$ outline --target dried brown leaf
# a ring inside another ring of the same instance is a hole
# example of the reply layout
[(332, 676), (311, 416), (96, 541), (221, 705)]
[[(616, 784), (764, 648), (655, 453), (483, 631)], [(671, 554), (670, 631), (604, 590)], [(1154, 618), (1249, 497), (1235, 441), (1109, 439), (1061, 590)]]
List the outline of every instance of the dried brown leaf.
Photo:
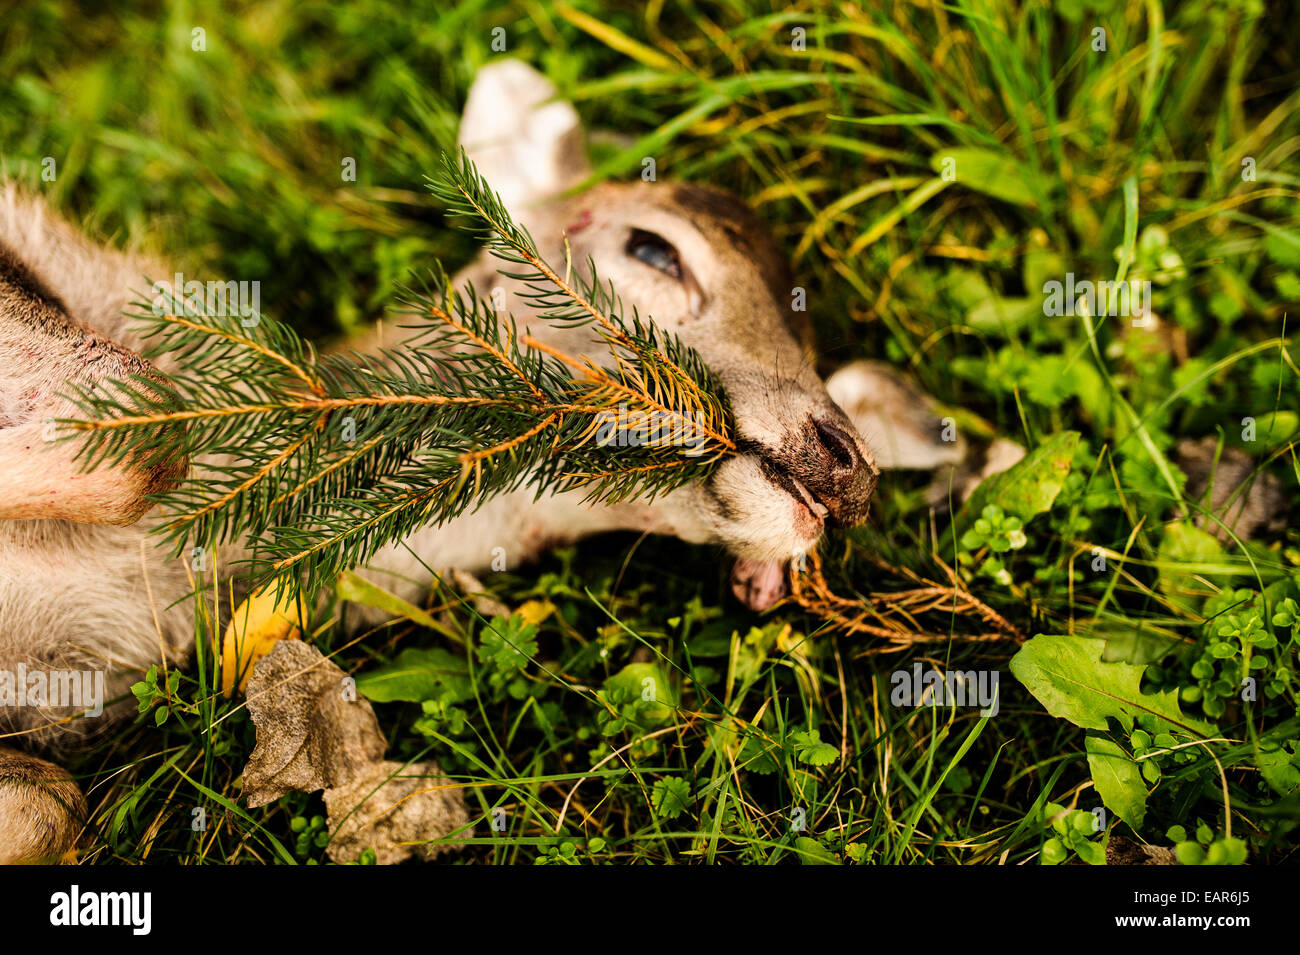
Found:
[(432, 762), (409, 764), (386, 761), (372, 766), (368, 774), (341, 786), (328, 790), (324, 794), (332, 839), (327, 849), (330, 859), (339, 863), (356, 861), (367, 848), (375, 850), (378, 864), (392, 864), (414, 857), (427, 861), (459, 847), (454, 843), (438, 844), (432, 841), (455, 832), (458, 838), (468, 838), (472, 833), (468, 828), (469, 814), (460, 789)]
[(382, 760), (387, 745), (369, 702), (359, 696), (347, 675), (312, 646), (299, 641), (281, 641), (256, 664), (247, 691), (249, 713), (257, 729), (257, 743), (243, 772), (243, 791), (250, 807), (262, 806), (292, 791), (310, 792), (340, 786), (371, 771), (371, 765)]

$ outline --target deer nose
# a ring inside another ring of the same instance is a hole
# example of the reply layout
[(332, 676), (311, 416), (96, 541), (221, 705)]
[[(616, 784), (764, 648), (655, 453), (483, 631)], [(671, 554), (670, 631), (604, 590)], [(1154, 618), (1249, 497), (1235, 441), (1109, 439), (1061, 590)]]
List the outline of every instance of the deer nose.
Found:
[(828, 459), (833, 474), (851, 475), (858, 469), (865, 466), (865, 462), (852, 437), (841, 427), (826, 419), (813, 419), (813, 425), (822, 450)]
[(804, 446), (810, 458), (804, 485), (828, 509), (830, 519), (839, 526), (853, 526), (865, 519), (880, 474), (873, 463), (863, 454), (855, 437), (844, 425), (828, 417), (813, 417), (811, 440)]
[(840, 421), (831, 415), (818, 414), (809, 417), (796, 431), (788, 434), (781, 447), (764, 454), (763, 466), (768, 478), (801, 499), (805, 490), (818, 506), (814, 510), (834, 525), (846, 527), (856, 525), (865, 519), (880, 474), (868, 455), (864, 454), (847, 421)]

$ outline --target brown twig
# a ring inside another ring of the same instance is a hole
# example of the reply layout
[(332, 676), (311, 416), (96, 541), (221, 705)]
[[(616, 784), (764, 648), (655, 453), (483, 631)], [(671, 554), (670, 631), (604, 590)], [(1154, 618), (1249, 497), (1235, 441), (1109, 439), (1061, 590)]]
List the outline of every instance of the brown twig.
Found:
[[(1010, 641), (1023, 644), (1024, 635), (998, 613), (958, 585), (949, 586), (928, 580), (905, 568), (895, 568), (876, 558), (872, 561), (922, 586), (894, 592), (872, 592), (866, 600), (843, 598), (832, 591), (822, 572), (820, 555), (813, 550), (802, 568), (792, 566), (790, 574), (791, 598), (794, 603), (825, 620), (829, 627), (847, 634), (871, 636), (887, 641), (887, 645), (868, 649), (867, 654), (898, 652), (916, 644), (958, 642), (987, 642)], [(973, 634), (930, 632), (917, 628), (912, 615), (935, 611), (977, 617), (994, 630)]]

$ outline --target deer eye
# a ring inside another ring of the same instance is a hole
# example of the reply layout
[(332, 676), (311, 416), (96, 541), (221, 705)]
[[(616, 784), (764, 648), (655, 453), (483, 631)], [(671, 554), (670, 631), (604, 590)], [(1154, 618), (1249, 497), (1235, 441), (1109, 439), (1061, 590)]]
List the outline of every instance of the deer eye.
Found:
[(657, 234), (634, 228), (625, 249), (626, 254), (678, 280), (682, 280), (683, 272), (679, 254), (675, 247)]

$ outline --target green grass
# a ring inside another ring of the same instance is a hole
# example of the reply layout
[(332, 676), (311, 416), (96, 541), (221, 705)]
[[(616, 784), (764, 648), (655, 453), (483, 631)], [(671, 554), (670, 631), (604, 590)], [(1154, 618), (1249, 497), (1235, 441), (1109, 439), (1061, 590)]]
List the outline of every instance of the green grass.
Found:
[[(1300, 65), (1279, 32), (1283, 6), (1222, 3), (925, 3), (853, 8), (821, 0), (773, 8), (748, 0), (719, 4), (576, 4), (591, 20), (562, 4), (238, 3), (121, 4), (113, 15), (54, 0), (8, 10), (0, 37), (0, 154), (8, 174), (32, 183), (89, 230), (161, 252), (188, 271), (261, 278), (266, 311), (323, 340), (376, 318), (410, 269), (463, 263), (474, 248), (446, 226), (422, 183), (449, 142), (469, 78), (492, 54), (492, 27), (505, 27), (509, 53), (540, 66), (589, 122), (634, 137), (597, 153), (600, 175), (631, 176), (653, 155), (661, 177), (726, 184), (750, 199), (790, 253), (816, 322), (826, 370), (858, 356), (882, 357), (916, 376), (970, 435), (1003, 435), (1031, 447), (1067, 429), (1081, 432), (1070, 478), (1050, 511), (1024, 524), (1026, 543), (991, 565), (924, 505), (924, 476), (892, 475), (882, 483), (870, 526), (829, 542), (833, 581), (842, 594), (889, 590), (900, 582), (865, 559), (868, 552), (935, 578), (958, 561), (976, 594), (1026, 632), (1108, 636), (1111, 656), (1147, 665), (1147, 684), (1190, 688), (1190, 667), (1218, 630), (1206, 619), (1264, 594), (1264, 619), (1300, 578), (1300, 530), (1218, 548), (1167, 524), (1200, 512), (1171, 456), (1178, 439), (1216, 434), (1240, 446), (1241, 418), (1297, 409), (1296, 367), (1287, 314), (1300, 296)], [(466, 657), (465, 690), (442, 704), (378, 704), (396, 758), (437, 758), (484, 816), (460, 861), (769, 862), (1023, 863), (1039, 861), (1047, 803), (1090, 811), (1098, 805), (1080, 728), (1050, 715), (1006, 670), (1013, 647), (962, 642), (966, 621), (932, 613), (928, 626), (955, 630), (953, 643), (891, 655), (864, 638), (837, 637), (792, 607), (755, 619), (728, 598), (724, 555), (668, 540), (598, 539), (485, 583), (512, 608), (529, 599), (554, 604), (522, 668)], [(75, 765), (95, 811), (89, 861), (247, 863), (324, 858), (292, 821), (322, 813), (319, 796), (297, 795), (194, 834), (190, 810), (233, 801), (254, 734), (244, 712), (207, 693), (192, 669), (180, 689), (195, 706), (156, 729), (151, 716)], [(1227, 742), (1163, 769), (1139, 834), (1164, 846), (1170, 826), (1232, 828), (1256, 863), (1290, 861), (1300, 797), (1265, 780), (1253, 741), (1268, 735), (1296, 751), (1296, 682), (1215, 716), (1188, 698), (1184, 711), (1213, 718)], [(1070, 272), (1081, 278), (1153, 277), (1157, 331), (1041, 314), (1041, 284)], [(986, 721), (974, 709), (892, 707), (889, 674), (914, 663), (1001, 672), (1001, 712)], [(358, 678), (410, 647), (465, 651), (435, 632), (402, 622), (357, 639), (341, 606), (315, 635)], [(618, 702), (628, 667), (657, 667), (674, 696), (666, 708)], [(1286, 442), (1245, 447), (1296, 496), (1300, 463)], [(445, 620), (472, 647), (483, 624), (453, 600)], [(1282, 626), (1272, 678), (1296, 658)], [(339, 181), (343, 158), (357, 159), (358, 182)], [(508, 840), (483, 820), (506, 808)], [(794, 810), (803, 809), (809, 842), (790, 830)], [(192, 28), (206, 29), (207, 52), (191, 51)], [(45, 156), (57, 160), (56, 181), (39, 180)], [(1106, 572), (1091, 570), (1095, 547), (1110, 555)], [(792, 28), (806, 28), (806, 51), (791, 49)], [(1106, 52), (1092, 50), (1094, 27), (1106, 29)]]

